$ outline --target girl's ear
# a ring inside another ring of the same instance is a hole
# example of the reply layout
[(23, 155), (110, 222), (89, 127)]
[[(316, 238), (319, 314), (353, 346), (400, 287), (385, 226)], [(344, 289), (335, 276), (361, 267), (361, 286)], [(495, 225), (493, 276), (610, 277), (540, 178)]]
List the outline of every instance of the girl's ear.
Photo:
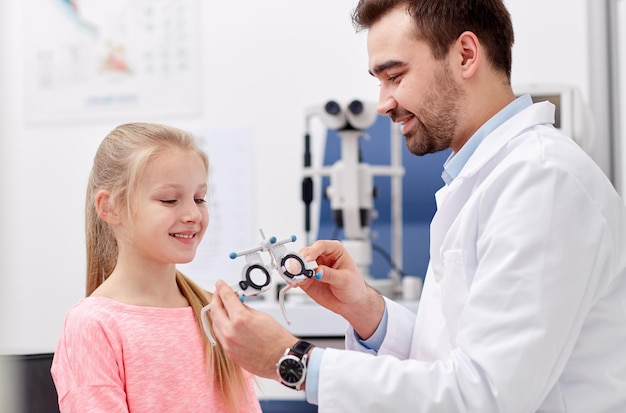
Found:
[(111, 225), (115, 225), (120, 223), (120, 219), (119, 214), (115, 206), (111, 204), (110, 192), (106, 190), (99, 190), (95, 196), (94, 203), (96, 211), (99, 217), (105, 222)]

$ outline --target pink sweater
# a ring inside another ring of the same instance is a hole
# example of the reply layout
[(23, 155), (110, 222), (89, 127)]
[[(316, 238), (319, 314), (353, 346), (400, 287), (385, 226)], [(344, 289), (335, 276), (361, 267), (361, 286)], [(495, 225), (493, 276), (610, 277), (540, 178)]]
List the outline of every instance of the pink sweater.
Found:
[[(159, 308), (134, 306), (99, 297), (83, 298), (67, 313), (62, 334), (57, 346), (51, 370), (59, 398), (60, 412), (100, 412), (113, 413), (122, 412), (143, 413), (168, 412), (225, 412), (219, 392), (215, 391), (212, 383), (213, 377), (207, 378), (200, 332), (191, 307), (181, 308)], [(249, 374), (249, 405), (241, 404), (241, 412), (262, 412), (254, 391), (254, 382)]]

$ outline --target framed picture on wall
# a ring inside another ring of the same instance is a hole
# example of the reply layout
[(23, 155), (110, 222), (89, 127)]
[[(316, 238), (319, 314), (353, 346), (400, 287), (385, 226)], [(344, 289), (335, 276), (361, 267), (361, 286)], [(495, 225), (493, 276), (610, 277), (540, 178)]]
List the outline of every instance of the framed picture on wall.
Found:
[(57, 122), (115, 118), (120, 116), (131, 117), (183, 115), (199, 113), (202, 93), (200, 59), (201, 28), (199, 20), (201, 0), (128, 1), (124, 0), (24, 0), (23, 5), (24, 24), (23, 45), (24, 60), (25, 118), (27, 123)]

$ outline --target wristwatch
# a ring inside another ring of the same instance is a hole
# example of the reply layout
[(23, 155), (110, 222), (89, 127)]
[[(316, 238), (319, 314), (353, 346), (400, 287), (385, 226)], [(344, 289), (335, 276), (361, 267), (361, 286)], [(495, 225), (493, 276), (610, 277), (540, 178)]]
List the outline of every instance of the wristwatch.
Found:
[(279, 360), (276, 366), (278, 375), (281, 383), (288, 387), (296, 390), (300, 390), (306, 378), (308, 352), (313, 346), (311, 343), (300, 340), (291, 348), (287, 348), (282, 356)]

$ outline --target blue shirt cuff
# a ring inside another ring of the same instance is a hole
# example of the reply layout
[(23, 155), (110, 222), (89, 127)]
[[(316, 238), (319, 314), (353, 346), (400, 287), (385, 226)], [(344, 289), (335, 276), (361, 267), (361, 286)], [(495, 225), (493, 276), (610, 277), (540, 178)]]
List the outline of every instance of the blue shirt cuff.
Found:
[(377, 352), (380, 348), (383, 342), (386, 335), (387, 326), (388, 322), (388, 312), (385, 304), (385, 308), (383, 316), (376, 330), (371, 337), (366, 340), (361, 339), (356, 333), (354, 333), (359, 343), (364, 347), (370, 350)]
[(307, 366), (306, 385), (305, 391), (307, 400), (310, 404), (318, 405), (319, 374), (322, 357), (325, 349), (317, 347), (314, 347), (310, 355)]
[[(307, 402), (315, 405), (319, 405), (319, 376), (321, 363), (325, 349), (317, 347), (314, 347), (310, 355), (307, 366), (306, 386), (305, 390)], [(369, 339), (363, 340), (354, 333), (358, 341), (363, 347), (376, 352), (380, 349), (386, 333), (388, 321), (388, 315), (387, 308), (385, 305), (385, 311), (377, 329)]]

